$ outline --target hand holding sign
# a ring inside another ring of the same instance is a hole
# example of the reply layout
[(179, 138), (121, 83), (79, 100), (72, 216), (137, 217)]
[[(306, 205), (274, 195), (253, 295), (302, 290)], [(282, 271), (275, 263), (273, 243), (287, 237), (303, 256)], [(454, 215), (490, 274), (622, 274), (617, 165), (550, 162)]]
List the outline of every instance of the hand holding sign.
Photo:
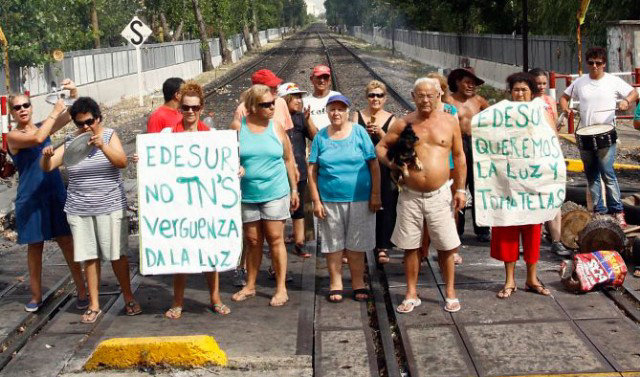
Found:
[(472, 120), (472, 143), (474, 164), (473, 168), (475, 183), (474, 201), (476, 206), (477, 226), (502, 226), (538, 224), (552, 219), (560, 209), (565, 197), (566, 169), (560, 143), (555, 133), (544, 115), (544, 103), (539, 98), (529, 102), (512, 102), (504, 100), (475, 115)]

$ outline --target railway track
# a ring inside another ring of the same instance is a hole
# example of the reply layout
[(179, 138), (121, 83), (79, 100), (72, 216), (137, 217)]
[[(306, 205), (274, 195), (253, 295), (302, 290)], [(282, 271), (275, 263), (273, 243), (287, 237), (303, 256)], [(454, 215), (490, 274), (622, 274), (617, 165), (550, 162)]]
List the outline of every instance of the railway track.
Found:
[[(331, 68), (333, 88), (346, 94), (352, 99), (360, 95), (364, 85), (361, 81), (365, 76), (354, 77), (346, 67), (351, 64), (367, 72), (369, 79), (376, 79), (385, 83), (390, 94), (388, 105), (391, 111), (397, 114), (413, 110), (413, 105), (350, 48), (320, 27), (313, 26), (298, 34), (249, 64), (230, 73), (222, 79), (204, 88), (209, 110), (214, 110), (226, 117), (232, 116), (238, 95), (250, 85), (249, 76), (257, 69), (268, 68), (287, 81), (301, 82), (308, 74), (309, 62), (320, 64), (324, 59)], [(368, 279), (374, 299), (367, 304), (362, 325), (374, 345), (368, 349), (371, 365), (371, 375), (392, 376), (420, 376), (420, 369), (412, 351), (416, 347), (411, 342), (407, 326), (394, 310), (396, 303), (391, 294), (388, 269), (377, 267), (373, 251), (366, 253)], [(10, 331), (10, 335), (0, 344), (0, 372), (9, 363), (14, 355), (63, 308), (72, 304), (74, 289), (69, 274), (64, 274), (49, 290), (42, 310), (35, 314), (30, 314)], [(298, 353), (314, 355), (315, 366), (324, 355), (317, 339), (310, 339), (301, 335), (309, 331), (308, 326), (317, 326), (317, 307), (322, 290), (316, 279), (317, 270), (314, 256), (313, 263), (305, 267), (301, 279), (303, 287), (313, 290), (316, 294), (315, 299), (303, 303), (300, 316), (304, 318), (299, 324)], [(639, 323), (638, 309), (640, 302), (638, 294), (627, 285), (620, 291), (606, 292), (607, 296), (632, 319)], [(429, 260), (427, 273), (435, 283), (440, 300), (444, 300), (444, 294), (437, 267)], [(461, 325), (448, 313), (459, 335), (462, 347), (471, 355), (472, 349)], [(119, 293), (107, 291), (108, 297), (102, 308), (106, 312), (111, 308), (120, 309), (122, 303), (118, 304)], [(471, 361), (472, 371), (477, 375), (484, 375), (483, 370)], [(0, 292), (0, 297), (11, 292), (14, 286)], [(97, 332), (103, 331), (107, 323), (97, 325)], [(317, 366), (315, 375), (323, 375), (323, 369)], [(109, 322), (116, 318), (110, 315), (101, 321)], [(137, 281), (142, 277), (132, 273), (132, 280)], [(230, 124), (230, 119), (220, 124)]]

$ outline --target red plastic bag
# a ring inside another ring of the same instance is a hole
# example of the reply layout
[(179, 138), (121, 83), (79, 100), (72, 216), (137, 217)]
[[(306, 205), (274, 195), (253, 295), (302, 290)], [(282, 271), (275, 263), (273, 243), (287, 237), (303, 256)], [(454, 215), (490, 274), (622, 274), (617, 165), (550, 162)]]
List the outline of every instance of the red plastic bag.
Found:
[(590, 253), (578, 254), (573, 256), (574, 261), (575, 271), (573, 275), (574, 279), (579, 280), (579, 290), (583, 292), (587, 292), (598, 286), (622, 286), (627, 272), (627, 268), (625, 262), (618, 252), (614, 251), (598, 251)]

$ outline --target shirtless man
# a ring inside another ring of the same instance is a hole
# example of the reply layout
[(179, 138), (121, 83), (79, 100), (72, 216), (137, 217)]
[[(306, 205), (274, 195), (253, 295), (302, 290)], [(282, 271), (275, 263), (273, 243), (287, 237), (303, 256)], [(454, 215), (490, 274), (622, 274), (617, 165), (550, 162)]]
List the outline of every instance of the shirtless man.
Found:
[[(448, 84), (452, 94), (446, 101), (457, 108), (467, 169), (467, 183), (473, 196), (474, 191), (472, 149), (471, 132), (471, 120), (474, 115), (487, 108), (489, 105), (485, 98), (475, 93), (475, 87), (481, 85), (485, 82), (477, 77), (471, 68), (459, 68), (452, 71), (448, 77)], [(477, 240), (483, 242), (488, 242), (490, 239), (490, 231), (489, 227), (478, 227), (476, 224), (476, 218), (475, 207), (472, 202), (472, 209), (473, 225)], [(461, 236), (464, 232), (465, 217), (463, 213), (458, 219), (458, 231)]]
[[(426, 221), (431, 243), (438, 252), (438, 259), (446, 286), (446, 301), (445, 310), (452, 312), (460, 310), (460, 304), (454, 289), (454, 254), (461, 243), (455, 227), (454, 212), (464, 207), (466, 200), (466, 194), (464, 189), (467, 170), (458, 121), (454, 116), (435, 109), (443, 93), (437, 80), (429, 78), (421, 78), (415, 82), (412, 96), (417, 110), (393, 122), (385, 137), (377, 144), (376, 151), (379, 160), (391, 169), (401, 169), (387, 159), (387, 150), (397, 142), (402, 132), (410, 123), (419, 140), (415, 147), (417, 155), (423, 166), (422, 170), (409, 169), (409, 175), (404, 177), (404, 188), (398, 199), (396, 224), (391, 241), (400, 248), (405, 249), (404, 265), (407, 282), (406, 297), (396, 310), (401, 313), (408, 313), (421, 303), (416, 291), (420, 265), (419, 250), (423, 235), (423, 222)], [(453, 196), (447, 184), (450, 175), (449, 166), (449, 155), (452, 151), (454, 160), (453, 186), (455, 191)]]

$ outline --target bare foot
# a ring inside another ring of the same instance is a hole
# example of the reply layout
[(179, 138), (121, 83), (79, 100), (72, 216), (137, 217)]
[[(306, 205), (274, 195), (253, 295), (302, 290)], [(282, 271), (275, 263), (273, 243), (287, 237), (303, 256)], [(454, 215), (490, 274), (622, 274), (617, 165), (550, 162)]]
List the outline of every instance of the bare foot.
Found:
[(249, 289), (245, 287), (239, 291), (232, 295), (231, 299), (238, 302), (246, 300), (248, 298), (253, 297), (257, 294), (256, 293), (255, 289)]
[(281, 293), (276, 293), (272, 298), (270, 302), (270, 306), (276, 307), (285, 305), (287, 303), (289, 299), (286, 291), (285, 291)]

